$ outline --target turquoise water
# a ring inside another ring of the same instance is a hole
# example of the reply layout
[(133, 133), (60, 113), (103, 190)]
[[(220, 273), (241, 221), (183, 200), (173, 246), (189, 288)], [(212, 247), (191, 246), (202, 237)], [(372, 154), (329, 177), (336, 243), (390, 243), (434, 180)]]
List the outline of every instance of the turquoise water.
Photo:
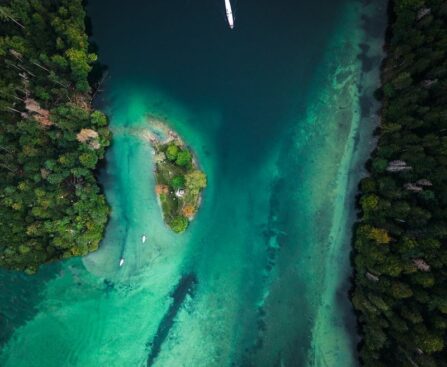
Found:
[[(91, 0), (89, 10), (102, 61), (109, 66), (109, 78), (97, 102), (109, 113), (114, 138), (101, 179), (113, 212), (100, 250), (86, 257), (47, 266), (34, 278), (1, 271), (0, 366), (195, 366), (355, 366), (355, 326), (347, 295), (349, 272), (349, 235), (353, 214), (353, 191), (366, 155), (377, 108), (368, 96), (377, 84), (383, 34), (384, 3), (351, 0), (279, 1), (235, 1), (236, 29), (231, 32), (226, 25), (222, 1), (145, 1)], [(166, 120), (194, 150), (209, 181), (199, 213), (185, 235), (174, 235), (163, 223), (155, 195), (151, 148), (144, 138), (149, 116)], [(127, 259), (123, 267), (119, 267), (119, 258)], [(144, 233), (149, 239), (143, 244), (140, 239)]]

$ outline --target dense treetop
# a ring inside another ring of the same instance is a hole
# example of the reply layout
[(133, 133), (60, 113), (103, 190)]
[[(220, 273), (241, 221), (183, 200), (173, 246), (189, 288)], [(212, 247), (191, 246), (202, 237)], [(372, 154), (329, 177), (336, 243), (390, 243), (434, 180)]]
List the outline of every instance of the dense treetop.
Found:
[(447, 366), (447, 128), (447, 2), (443, 0), (397, 0), (392, 3), (392, 10), (388, 51), (382, 74), (382, 87), (377, 94), (384, 102), (378, 145), (369, 164), (370, 175), (361, 182), (361, 198), (362, 218), (356, 227), (355, 242), (355, 289), (353, 295), (353, 304), (358, 311), (360, 324), (364, 339), (361, 348), (361, 357), (364, 365), (372, 367), (399, 366)]
[(81, 0), (11, 0), (0, 2), (0, 266), (34, 273), (40, 264), (56, 259), (86, 254), (97, 249), (103, 233), (109, 210), (104, 197), (100, 192), (93, 172), (110, 141), (106, 117), (100, 112), (91, 109), (90, 87), (87, 79), (97, 55), (89, 52), (89, 44), (85, 29), (85, 14)]

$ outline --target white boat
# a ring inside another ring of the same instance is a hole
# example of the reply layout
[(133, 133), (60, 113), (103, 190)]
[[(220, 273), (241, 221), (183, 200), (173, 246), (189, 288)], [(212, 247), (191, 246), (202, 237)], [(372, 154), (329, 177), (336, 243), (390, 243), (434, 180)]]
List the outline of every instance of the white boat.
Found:
[(142, 243), (145, 243), (147, 238), (146, 239), (146, 235), (142, 235), (141, 239)]
[(119, 264), (120, 267), (123, 266), (123, 265), (125, 261), (125, 259), (123, 258), (121, 258)]
[(225, 0), (226, 14), (228, 22), (230, 29), (233, 29), (234, 27), (234, 18), (231, 6), (230, 0)]

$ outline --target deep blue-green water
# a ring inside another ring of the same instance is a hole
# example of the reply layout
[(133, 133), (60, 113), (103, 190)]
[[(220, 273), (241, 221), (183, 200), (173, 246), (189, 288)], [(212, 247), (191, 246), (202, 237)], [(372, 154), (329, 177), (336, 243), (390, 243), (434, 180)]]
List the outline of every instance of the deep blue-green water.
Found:
[[(101, 179), (113, 211), (101, 249), (87, 257), (47, 266), (35, 277), (1, 272), (0, 365), (13, 367), (92, 366), (205, 366), (356, 366), (356, 329), (348, 298), (349, 276), (350, 227), (354, 216), (353, 193), (367, 154), (376, 118), (372, 92), (377, 85), (385, 16), (384, 1), (336, 0), (233, 0), (237, 27), (232, 31), (226, 26), (224, 1), (160, 0), (91, 0), (88, 8), (101, 61), (109, 66), (108, 77), (96, 102), (109, 114), (114, 138)], [(198, 215), (185, 234), (176, 236), (164, 225), (154, 191), (152, 150), (144, 136), (152, 118), (167, 122), (192, 147), (209, 180)], [(118, 266), (120, 257), (127, 259), (123, 267)], [(149, 238), (145, 244), (140, 240), (143, 233)]]

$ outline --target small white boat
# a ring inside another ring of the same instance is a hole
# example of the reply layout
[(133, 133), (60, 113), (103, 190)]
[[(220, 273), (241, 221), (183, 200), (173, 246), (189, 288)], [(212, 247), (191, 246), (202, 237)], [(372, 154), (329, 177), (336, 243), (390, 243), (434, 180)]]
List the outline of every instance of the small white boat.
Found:
[(142, 235), (141, 240), (142, 243), (145, 243), (147, 238), (146, 239), (146, 235)]
[(231, 6), (230, 0), (225, 0), (226, 15), (227, 17), (228, 22), (230, 29), (233, 29), (234, 27), (234, 18)]
[(125, 259), (123, 258), (121, 258), (119, 264), (120, 267), (122, 267), (125, 261)]

